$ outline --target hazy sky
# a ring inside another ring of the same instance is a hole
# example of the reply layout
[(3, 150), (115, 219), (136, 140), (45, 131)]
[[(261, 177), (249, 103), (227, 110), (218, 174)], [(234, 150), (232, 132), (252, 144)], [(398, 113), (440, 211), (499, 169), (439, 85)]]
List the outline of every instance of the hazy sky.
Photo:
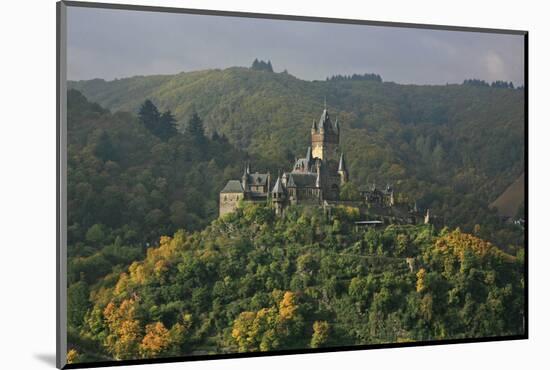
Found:
[(302, 79), (323, 79), (334, 74), (379, 73), (385, 81), (421, 84), (440, 84), (461, 82), (466, 78), (477, 78), (490, 81), (499, 80), (511, 81), (516, 85), (523, 85), (523, 36), (389, 27), (321, 23), (212, 16), (68, 7), (68, 79), (75, 80), (97, 78), (112, 79), (137, 75), (166, 74), (214, 68), (224, 68), (232, 66), (249, 66), (255, 58), (271, 60), (276, 72), (284, 70)]

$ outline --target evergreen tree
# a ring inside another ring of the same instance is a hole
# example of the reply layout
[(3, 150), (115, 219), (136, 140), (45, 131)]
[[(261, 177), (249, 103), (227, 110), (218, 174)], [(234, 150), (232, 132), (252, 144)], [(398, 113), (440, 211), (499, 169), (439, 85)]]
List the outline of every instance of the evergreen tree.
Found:
[(251, 68), (253, 70), (264, 71), (269, 72), (273, 72), (273, 68), (270, 60), (267, 61), (267, 62), (260, 60), (259, 60), (256, 58), (253, 62)]
[(157, 108), (151, 100), (147, 99), (141, 106), (138, 115), (140, 120), (144, 125), (150, 132), (155, 133), (155, 129), (160, 119), (160, 114)]
[(67, 320), (70, 327), (77, 328), (81, 326), (86, 312), (90, 306), (89, 297), (89, 288), (87, 284), (81, 276), (81, 280), (73, 284), (68, 288), (67, 293)]
[(167, 139), (177, 134), (176, 123), (175, 118), (169, 109), (168, 111), (164, 112), (160, 117), (160, 124), (158, 129), (159, 137), (163, 139)]
[(99, 137), (98, 141), (94, 149), (94, 154), (99, 158), (105, 162), (109, 160), (113, 160), (113, 161), (117, 159), (117, 155), (115, 146), (113, 145), (109, 135), (104, 130)]
[(185, 131), (187, 135), (188, 136), (192, 138), (196, 141), (199, 141), (204, 140), (204, 130), (202, 121), (198, 114), (194, 112), (191, 117), (188, 123)]
[(161, 139), (166, 140), (178, 133), (175, 125), (176, 121), (170, 110), (160, 113), (158, 109), (151, 100), (147, 99), (141, 106), (139, 112), (139, 119), (150, 132)]

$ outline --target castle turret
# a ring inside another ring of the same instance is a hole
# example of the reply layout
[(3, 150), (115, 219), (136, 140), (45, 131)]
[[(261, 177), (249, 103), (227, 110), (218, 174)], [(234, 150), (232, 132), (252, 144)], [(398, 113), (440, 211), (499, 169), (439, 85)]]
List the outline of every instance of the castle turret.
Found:
[(344, 154), (342, 153), (340, 157), (338, 169), (338, 173), (340, 177), (340, 181), (341, 185), (342, 185), (348, 182), (348, 178), (349, 176), (345, 162), (344, 158)]
[(328, 110), (327, 110), (326, 105), (317, 124), (313, 123), (311, 137), (312, 145), (312, 154), (313, 158), (318, 158), (324, 161), (329, 160), (337, 161), (337, 149), (339, 141), (339, 129), (332, 124)]
[(248, 188), (248, 180), (250, 172), (250, 169), (249, 164), (246, 164), (244, 168), (244, 170), (241, 181), (242, 186), (245, 192)]
[(275, 211), (277, 215), (281, 215), (286, 198), (284, 190), (280, 176), (279, 176), (274, 186), (271, 194), (272, 196), (272, 203), (275, 209)]

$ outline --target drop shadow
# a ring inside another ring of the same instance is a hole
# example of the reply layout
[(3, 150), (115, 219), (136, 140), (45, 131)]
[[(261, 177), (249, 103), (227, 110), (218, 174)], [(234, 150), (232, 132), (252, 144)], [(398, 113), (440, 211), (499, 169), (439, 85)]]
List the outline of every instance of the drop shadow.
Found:
[(49, 353), (47, 354), (34, 354), (34, 357), (38, 360), (50, 366), (55, 368), (56, 366), (56, 355), (54, 354)]

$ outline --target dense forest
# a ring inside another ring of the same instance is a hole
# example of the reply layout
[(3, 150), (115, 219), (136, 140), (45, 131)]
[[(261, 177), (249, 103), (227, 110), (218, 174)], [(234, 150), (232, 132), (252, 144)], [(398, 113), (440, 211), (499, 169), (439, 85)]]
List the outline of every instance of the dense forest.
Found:
[(208, 137), (204, 135), (200, 118), (195, 114), (189, 121), (184, 135), (171, 128), (170, 112), (160, 113), (150, 101), (144, 103), (139, 116), (127, 113), (112, 114), (96, 104), (88, 102), (78, 91), (70, 90), (68, 96), (68, 229), (69, 257), (78, 257), (69, 261), (69, 283), (80, 280), (81, 276), (90, 284), (106, 274), (118, 263), (128, 263), (140, 257), (148, 245), (157, 242), (160, 235), (170, 235), (179, 229), (196, 230), (205, 227), (217, 214), (217, 195), (226, 178), (240, 175), (245, 155), (219, 136)]
[(236, 212), (214, 221), (205, 230), (192, 233), (180, 230), (171, 237), (163, 236), (155, 247), (148, 249), (145, 260), (133, 262), (125, 272), (110, 275), (91, 288), (82, 282), (71, 289), (79, 291), (72, 299), (75, 318), (73, 324), (79, 335), (72, 343), (72, 355), (82, 361), (252, 351), (446, 339), (523, 334), (523, 250), (512, 256), (475, 236), (446, 229), (437, 232), (431, 225), (411, 226), (391, 225), (384, 229), (355, 230), (353, 223), (359, 216), (358, 209), (341, 207), (329, 218), (318, 208), (291, 208), (282, 219), (275, 216), (273, 210), (263, 205), (245, 205)]
[[(137, 112), (144, 100), (151, 99), (161, 110), (170, 110), (177, 119), (177, 126), (182, 130), (193, 113), (198, 113), (203, 121), (206, 135), (222, 135), (235, 147), (248, 153), (255, 168), (271, 170), (271, 174), (288, 168), (296, 157), (303, 156), (309, 144), (311, 121), (319, 118), (325, 98), (332, 116), (338, 118), (342, 132), (341, 147), (345, 151), (352, 182), (361, 187), (375, 182), (381, 185), (391, 183), (404, 201), (415, 202), (422, 209), (429, 208), (445, 220), (445, 224), (471, 232), (478, 225), (484, 238), (504, 247), (523, 243), (523, 230), (502, 223), (498, 214), (488, 208), (524, 171), (524, 94), (522, 89), (492, 87), (484, 81), (468, 80), (459, 85), (433, 86), (402, 85), (381, 81), (369, 74), (354, 78), (335, 77), (326, 81), (303, 81), (287, 73), (272, 73), (263, 69), (234, 67), (223, 70), (210, 70), (163, 76), (135, 77), (110, 81), (98, 80), (71, 82), (70, 86), (78, 89), (89, 99), (115, 111)], [(269, 64), (258, 61), (263, 67)]]
[[(504, 222), (489, 205), (523, 173), (523, 91), (511, 87), (474, 84), (439, 86), (405, 86), (386, 82), (371, 76), (337, 76), (326, 81), (301, 81), (287, 73), (274, 73), (270, 62), (257, 61), (255, 69), (235, 68), (160, 76), (138, 77), (107, 82), (100, 80), (72, 82), (68, 95), (68, 327), (70, 362), (228, 352), (520, 334), (523, 330), (523, 226)], [(240, 177), (245, 161), (251, 161), (254, 169), (276, 171), (288, 168), (295, 156), (302, 155), (308, 144), (311, 120), (318, 119), (325, 95), (331, 112), (341, 123), (343, 145), (353, 184), (390, 182), (398, 192), (399, 201), (416, 202), (420, 208), (431, 208), (449, 227), (439, 231), (430, 226), (389, 226), (384, 229), (357, 230), (351, 226), (358, 216), (356, 208), (340, 208), (330, 219), (318, 209), (292, 208), (284, 218), (275, 218), (270, 208), (246, 205), (235, 214), (217, 220), (218, 193), (228, 179)], [(516, 216), (522, 218), (523, 206)]]

